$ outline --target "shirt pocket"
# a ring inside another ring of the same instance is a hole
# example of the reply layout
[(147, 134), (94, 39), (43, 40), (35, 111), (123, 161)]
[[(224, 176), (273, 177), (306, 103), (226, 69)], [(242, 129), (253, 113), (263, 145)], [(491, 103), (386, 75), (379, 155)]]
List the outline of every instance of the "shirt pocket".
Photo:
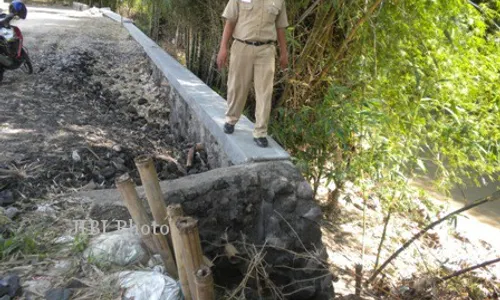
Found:
[(240, 16), (244, 16), (244, 17), (249, 15), (253, 9), (253, 3), (248, 3), (240, 1), (239, 4), (239, 12)]
[(275, 24), (273, 23), (275, 23), (280, 12), (280, 8), (278, 7), (273, 3), (274, 4), (267, 5), (266, 8), (266, 12), (265, 14), (267, 23)]

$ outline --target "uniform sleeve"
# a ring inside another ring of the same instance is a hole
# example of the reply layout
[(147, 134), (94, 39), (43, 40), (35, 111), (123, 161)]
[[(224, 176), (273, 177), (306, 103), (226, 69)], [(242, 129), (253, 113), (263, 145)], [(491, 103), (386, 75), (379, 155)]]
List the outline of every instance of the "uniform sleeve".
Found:
[(238, 0), (229, 0), (229, 1), (222, 15), (223, 18), (234, 21), (238, 19)]
[(285, 28), (289, 26), (286, 10), (286, 6), (285, 1), (283, 1), (282, 8), (280, 11), (279, 15), (277, 16), (276, 23), (276, 27), (279, 28)]

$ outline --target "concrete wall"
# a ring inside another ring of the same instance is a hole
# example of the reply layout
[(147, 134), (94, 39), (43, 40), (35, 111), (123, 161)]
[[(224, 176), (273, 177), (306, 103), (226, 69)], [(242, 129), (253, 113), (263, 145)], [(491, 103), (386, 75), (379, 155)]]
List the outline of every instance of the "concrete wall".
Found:
[[(126, 20), (123, 24), (130, 34), (144, 49), (151, 61), (151, 65), (156, 76), (158, 84), (165, 88), (165, 92), (169, 94), (169, 98), (171, 109), (170, 122), (174, 132), (178, 135), (204, 144), (208, 154), (210, 166), (214, 168), (247, 163), (265, 161), (288, 160), (290, 155), (280, 147), (273, 139), (269, 139), (270, 147), (266, 148), (257, 147), (253, 141), (252, 132), (254, 124), (244, 117), (238, 123), (234, 134), (230, 135), (224, 134), (222, 127), (224, 123), (224, 115), (227, 107), (226, 101), (192, 73), (179, 63), (136, 27), (130, 20)], [(116, 21), (121, 22), (120, 16), (108, 10), (101, 10), (104, 15)]]

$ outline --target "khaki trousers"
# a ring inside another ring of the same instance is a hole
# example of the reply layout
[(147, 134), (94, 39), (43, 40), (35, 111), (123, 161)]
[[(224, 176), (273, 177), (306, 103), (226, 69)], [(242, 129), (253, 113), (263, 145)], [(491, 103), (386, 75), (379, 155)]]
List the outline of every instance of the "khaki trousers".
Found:
[(227, 101), (228, 103), (228, 109), (226, 113), (226, 122), (233, 125), (237, 123), (245, 106), (249, 90), (253, 79), (254, 83), (256, 98), (256, 102), (255, 117), (256, 121), (253, 136), (257, 138), (267, 136), (268, 124), (271, 110), (272, 100), (273, 84), (275, 69), (275, 62), (276, 48), (273, 44), (258, 46), (249, 45), (235, 40), (232, 45), (231, 49), (230, 58)]

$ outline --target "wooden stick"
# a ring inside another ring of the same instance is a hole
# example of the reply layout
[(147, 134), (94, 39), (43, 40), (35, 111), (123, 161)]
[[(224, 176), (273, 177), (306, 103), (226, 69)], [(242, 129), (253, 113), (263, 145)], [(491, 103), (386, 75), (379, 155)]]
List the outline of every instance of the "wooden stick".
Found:
[(182, 290), (185, 300), (191, 300), (192, 298), (189, 287), (188, 277), (185, 268), (182, 256), (183, 252), (183, 242), (176, 224), (179, 218), (185, 216), (181, 205), (179, 204), (172, 204), (167, 207), (167, 213), (169, 224), (170, 232), (172, 240), (173, 247), (177, 264), (177, 269)]
[(158, 154), (154, 156), (158, 159), (164, 160), (170, 162), (174, 162), (172, 163), (176, 164), (177, 168), (183, 175), (187, 175), (187, 172), (178, 161), (169, 155), (167, 154)]
[(151, 221), (144, 208), (136, 191), (134, 182), (130, 177), (128, 173), (116, 178), (115, 183), (117, 188), (120, 193), (129, 212), (135, 224), (141, 233), (142, 239), (146, 245), (153, 253), (157, 253), (156, 245), (154, 241), (154, 237), (152, 233), (146, 234), (140, 229), (144, 226), (151, 226)]
[(455, 277), (459, 276), (463, 274), (479, 268), (483, 267), (500, 262), (500, 257), (497, 258), (489, 261), (487, 261), (482, 263), (474, 266), (457, 271), (454, 273), (445, 277), (438, 279), (438, 283), (440, 283), (448, 280)]
[(387, 229), (388, 225), (391, 215), (392, 211), (392, 207), (389, 209), (387, 217), (385, 218), (383, 231), (382, 234), (378, 249), (376, 258), (374, 270), (375, 269), (379, 268), (378, 267), (380, 256), (387, 232)]
[(362, 287), (362, 279), (363, 265), (361, 264), (356, 264), (355, 267), (355, 294), (356, 296), (360, 296), (361, 295)]
[(195, 153), (198, 151), (204, 150), (204, 145), (201, 143), (196, 143), (189, 151), (187, 157), (186, 167), (188, 168), (192, 167)]
[(197, 220), (190, 217), (182, 217), (177, 220), (176, 227), (178, 228), (182, 241), (183, 249), (183, 253), (182, 257), (186, 273), (187, 273), (189, 288), (192, 296), (196, 296), (197, 294), (195, 278), (195, 272), (199, 269), (202, 264), (203, 258), (197, 223)]
[[(156, 170), (155, 169), (152, 158), (148, 156), (139, 156), (135, 158), (135, 163), (138, 169), (146, 195), (156, 226), (160, 227), (168, 226), (168, 221), (166, 211)], [(162, 258), (165, 264), (165, 266), (170, 275), (175, 277), (177, 274), (177, 270), (172, 252), (167, 240), (167, 236), (165, 236), (156, 231), (155, 238), (156, 236), (156, 244), (159, 248), (158, 251)]]
[(215, 299), (213, 279), (212, 273), (210, 268), (204, 265), (203, 265), (195, 272), (195, 281), (197, 292), (197, 300), (213, 300)]

